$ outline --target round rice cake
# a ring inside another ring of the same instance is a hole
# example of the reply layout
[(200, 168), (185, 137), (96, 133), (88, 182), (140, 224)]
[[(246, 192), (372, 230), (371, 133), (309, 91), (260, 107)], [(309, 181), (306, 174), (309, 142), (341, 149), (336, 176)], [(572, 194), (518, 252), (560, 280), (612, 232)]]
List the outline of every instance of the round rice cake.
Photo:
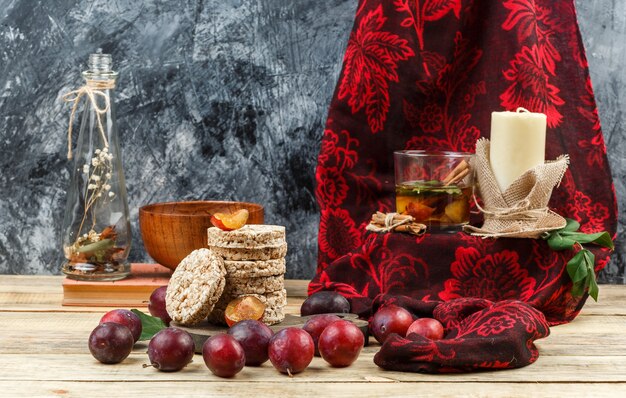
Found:
[(166, 310), (173, 320), (184, 325), (192, 325), (200, 322), (207, 317), (212, 310), (224, 291), (226, 271), (221, 257), (217, 256), (208, 249), (203, 248), (193, 251), (181, 261), (171, 276), (166, 292)]
[(284, 258), (286, 255), (288, 246), (286, 242), (276, 246), (258, 246), (254, 248), (235, 248), (221, 247), (209, 245), (209, 248), (215, 253), (220, 256), (226, 261), (265, 261)]
[(250, 294), (257, 294), (261, 295), (268, 292), (280, 291), (284, 289), (284, 275), (282, 275), (253, 278), (232, 278), (226, 277), (226, 284), (224, 288), (224, 293), (228, 295), (232, 295), (236, 296)]
[(279, 246), (285, 243), (285, 227), (276, 225), (260, 225), (248, 224), (239, 229), (230, 231), (224, 231), (216, 227), (210, 227), (207, 231), (209, 247), (214, 246), (225, 248), (253, 248), (271, 246)]
[(284, 258), (277, 259), (252, 261), (233, 261), (225, 260), (224, 263), (226, 271), (226, 275), (227, 280), (232, 279), (256, 278), (273, 276), (284, 275), (286, 271), (286, 262)]

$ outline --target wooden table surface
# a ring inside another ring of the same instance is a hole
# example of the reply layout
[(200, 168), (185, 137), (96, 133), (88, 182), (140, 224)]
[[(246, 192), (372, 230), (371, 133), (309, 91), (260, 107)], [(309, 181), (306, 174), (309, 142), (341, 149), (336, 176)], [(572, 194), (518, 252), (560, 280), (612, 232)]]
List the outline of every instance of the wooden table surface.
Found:
[[(342, 396), (351, 397), (374, 396), (396, 397), (403, 396), (497, 396), (554, 397), (607, 396), (626, 397), (626, 286), (601, 285), (599, 304), (589, 301), (577, 319), (571, 323), (553, 328), (548, 338), (537, 341), (541, 356), (535, 364), (516, 370), (450, 375), (432, 375), (384, 371), (372, 363), (379, 346), (371, 337), (371, 345), (363, 350), (357, 362), (350, 367), (338, 369), (330, 368), (321, 358), (315, 358), (308, 369), (292, 378), (278, 374), (269, 362), (258, 368), (247, 367), (233, 379), (222, 379), (212, 375), (198, 354), (189, 366), (180, 372), (166, 373), (141, 366), (148, 362), (145, 343), (138, 343), (129, 357), (119, 365), (102, 365), (91, 356), (87, 347), (88, 336), (108, 307), (61, 307), (61, 277), (55, 276), (0, 276), (0, 397), (27, 396), (91, 397), (96, 396), (119, 397), (156, 396), (248, 396), (261, 397)], [(288, 312), (297, 313), (305, 295), (306, 281), (287, 281), (289, 299)]]

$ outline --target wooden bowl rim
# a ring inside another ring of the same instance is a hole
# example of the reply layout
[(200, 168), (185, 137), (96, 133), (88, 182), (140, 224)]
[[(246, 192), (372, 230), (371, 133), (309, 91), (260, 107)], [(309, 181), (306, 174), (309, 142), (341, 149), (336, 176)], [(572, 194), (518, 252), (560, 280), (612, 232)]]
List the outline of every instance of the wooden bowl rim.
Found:
[(187, 204), (194, 205), (210, 204), (219, 205), (228, 205), (237, 204), (246, 205), (253, 208), (250, 212), (264, 212), (264, 207), (260, 204), (251, 202), (233, 201), (203, 200), (196, 201), (182, 201), (160, 202), (148, 204), (140, 207), (139, 210), (140, 215), (143, 213), (156, 215), (167, 216), (194, 217), (206, 217), (212, 215), (207, 213), (202, 213), (192, 214), (188, 213), (184, 214), (173, 212), (165, 212), (155, 211), (155, 207), (159, 207), (169, 205), (183, 205)]

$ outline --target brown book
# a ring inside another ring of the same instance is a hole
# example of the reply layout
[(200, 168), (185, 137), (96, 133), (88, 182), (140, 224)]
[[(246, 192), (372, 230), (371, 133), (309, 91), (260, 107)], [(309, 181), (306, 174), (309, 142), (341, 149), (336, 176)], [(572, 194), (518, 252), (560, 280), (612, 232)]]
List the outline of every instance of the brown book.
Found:
[(102, 282), (79, 281), (67, 278), (62, 281), (63, 291), (62, 306), (104, 306), (127, 307), (146, 306), (153, 291), (158, 287), (167, 285), (172, 271), (165, 267), (157, 264), (132, 263), (131, 268), (131, 276), (118, 281)]

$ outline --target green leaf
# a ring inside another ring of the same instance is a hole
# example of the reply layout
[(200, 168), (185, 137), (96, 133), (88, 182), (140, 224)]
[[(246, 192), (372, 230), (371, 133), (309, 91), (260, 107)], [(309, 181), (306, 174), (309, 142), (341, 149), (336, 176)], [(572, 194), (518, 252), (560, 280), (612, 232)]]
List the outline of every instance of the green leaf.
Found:
[(572, 296), (582, 296), (587, 289), (589, 294), (596, 302), (598, 298), (599, 288), (596, 280), (594, 268), (595, 264), (595, 257), (593, 253), (586, 249), (583, 249), (576, 254), (567, 264), (567, 270), (573, 282), (573, 286), (571, 292)]
[(590, 296), (597, 302), (599, 288), (596, 281), (595, 274), (595, 255), (590, 251), (585, 249), (580, 252), (584, 253), (585, 264), (587, 271), (586, 285), (588, 286), (588, 291)]
[(596, 280), (595, 269), (595, 256), (589, 250), (582, 248), (582, 244), (591, 243), (614, 250), (614, 244), (610, 235), (606, 231), (588, 234), (577, 231), (581, 226), (577, 221), (570, 219), (566, 219), (566, 227), (556, 231), (551, 231), (543, 237), (551, 248), (556, 251), (570, 249), (577, 244), (581, 247), (581, 250), (573, 256), (567, 264), (566, 269), (573, 283), (571, 294), (574, 296), (582, 296), (586, 290), (596, 302), (598, 298), (599, 288)]
[(137, 309), (131, 309), (131, 312), (135, 313), (140, 318), (142, 325), (142, 332), (139, 340), (149, 340), (159, 331), (167, 327), (163, 321), (159, 318), (146, 314), (141, 311)]
[(584, 250), (580, 250), (574, 257), (568, 261), (566, 268), (568, 273), (574, 284), (578, 283), (584, 280), (587, 276), (588, 272), (585, 260)]
[(418, 185), (435, 186), (441, 185), (441, 182), (438, 180), (426, 180), (428, 181), (423, 181), (416, 184)]
[(551, 233), (547, 241), (548, 244), (551, 249), (558, 251), (569, 249), (573, 247), (576, 242), (572, 239), (563, 237), (558, 233)]
[(595, 255), (590, 251), (586, 249), (580, 250), (583, 254), (587, 267), (593, 272), (594, 272), (595, 264)]
[(585, 281), (585, 287), (589, 288), (589, 295), (593, 297), (592, 293), (592, 289), (596, 290), (595, 291), (595, 300), (598, 301), (598, 285), (596, 281), (596, 274), (595, 269), (596, 261), (596, 257), (593, 253), (586, 249), (581, 250), (581, 251), (585, 260), (585, 267), (587, 270), (587, 277)]
[(427, 181), (418, 181), (396, 187), (396, 194), (401, 195), (433, 195), (443, 193), (451, 195), (458, 195), (462, 194), (461, 188), (456, 185), (450, 184), (452, 185), (444, 186), (439, 180), (431, 180)]
[(82, 253), (91, 253), (102, 250), (105, 250), (109, 248), (114, 246), (114, 241), (110, 239), (104, 239), (99, 241), (82, 246), (77, 249), (77, 252)]
[(597, 303), (598, 299), (599, 288), (596, 281), (595, 274), (593, 273), (590, 275), (594, 275), (589, 278), (589, 294)]
[(588, 243), (593, 243), (605, 247), (609, 248), (612, 250), (614, 249), (614, 245), (612, 240), (608, 232), (604, 231), (604, 232), (589, 234), (577, 232), (563, 232), (562, 235), (563, 236), (576, 241), (581, 244)]
[(572, 288), (571, 293), (573, 297), (578, 297), (582, 296), (585, 290), (585, 284), (582, 280), (581, 282), (575, 283), (574, 283)]
[(576, 231), (580, 228), (580, 224), (575, 220), (567, 218), (566, 219), (566, 226), (560, 230), (558, 231), (561, 232), (571, 232)]
[(593, 241), (593, 243), (610, 249), (610, 250), (614, 250), (615, 247), (612, 239), (608, 232), (605, 231), (600, 233), (600, 237), (599, 237)]

